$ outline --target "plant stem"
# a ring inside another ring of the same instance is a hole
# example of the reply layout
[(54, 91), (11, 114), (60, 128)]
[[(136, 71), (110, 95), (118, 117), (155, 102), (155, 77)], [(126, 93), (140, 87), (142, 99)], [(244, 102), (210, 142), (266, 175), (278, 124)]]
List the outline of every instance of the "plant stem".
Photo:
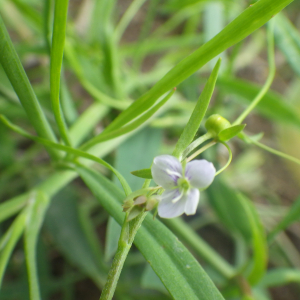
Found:
[(185, 160), (188, 162), (190, 161), (203, 152), (215, 144), (216, 144), (216, 140), (215, 142), (214, 140), (210, 142), (204, 146), (194, 153), (189, 157)]
[(276, 68), (275, 64), (274, 43), (274, 22), (275, 21), (271, 20), (268, 25), (267, 37), (268, 45), (268, 54), (269, 70), (269, 74), (266, 81), (264, 85), (258, 94), (252, 102), (236, 120), (232, 125), (237, 125), (242, 123), (242, 122), (247, 116), (256, 106), (262, 99), (265, 95), (269, 89), (272, 83), (275, 76)]
[(135, 236), (143, 221), (147, 214), (148, 213), (141, 213), (138, 217), (129, 222), (127, 222), (128, 213), (126, 216), (123, 224), (121, 233), (116, 254), (113, 260), (108, 276), (107, 280), (99, 300), (111, 300), (114, 294), (120, 274), (122, 270), (125, 260), (132, 245)]
[(222, 172), (229, 166), (232, 160), (232, 152), (230, 148), (227, 144), (227, 143), (220, 141), (220, 143), (221, 143), (227, 148), (229, 155), (228, 161), (227, 161), (226, 165), (217, 172), (216, 172), (215, 176), (219, 175)]
[(133, 0), (130, 5), (120, 20), (117, 26), (116, 26), (114, 34), (115, 34), (115, 42), (118, 43), (119, 43), (120, 40), (127, 27), (132, 20), (135, 15), (146, 0)]
[(276, 150), (261, 143), (257, 141), (251, 139), (251, 143), (252, 143), (257, 146), (273, 154), (289, 160), (296, 163), (300, 165), (300, 160), (294, 157), (277, 150)]
[(182, 154), (181, 161), (185, 159), (192, 150), (193, 150), (201, 144), (211, 138), (212, 138), (212, 135), (208, 132), (201, 136), (190, 144), (185, 150)]

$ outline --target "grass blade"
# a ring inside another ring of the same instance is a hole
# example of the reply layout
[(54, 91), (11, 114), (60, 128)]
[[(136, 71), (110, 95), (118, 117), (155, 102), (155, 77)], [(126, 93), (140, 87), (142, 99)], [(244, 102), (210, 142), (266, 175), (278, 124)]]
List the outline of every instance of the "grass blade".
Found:
[(299, 32), (287, 18), (283, 14), (279, 14), (275, 19), (275, 41), (277, 45), (284, 55), (288, 63), (298, 76), (300, 76), (300, 69), (299, 65), (300, 55), (300, 37)]
[[(148, 215), (142, 225), (137, 234), (134, 242), (161, 280), (174, 299), (179, 300), (185, 299), (194, 300), (222, 300), (224, 299), (212, 282), (192, 255), (172, 233), (162, 223)], [(121, 225), (125, 215), (122, 211), (121, 205), (123, 198), (123, 193), (116, 186), (103, 176), (91, 170), (78, 166), (77, 171), (101, 204), (115, 219)]]
[[(15, 91), (18, 96), (20, 101), (26, 112), (29, 119), (36, 131), (38, 135), (44, 138), (55, 142), (56, 138), (42, 110), (34, 92), (26, 74), (15, 50), (12, 43), (4, 24), (0, 15), (0, 62)], [(60, 156), (59, 152), (54, 149), (47, 148), (47, 150), (52, 157), (55, 158), (61, 157)]]
[(25, 131), (21, 128), (13, 124), (9, 121), (2, 115), (0, 115), (0, 121), (1, 121), (7, 126), (11, 129), (17, 132), (23, 136), (28, 138), (41, 144), (56, 149), (64, 151), (70, 154), (74, 154), (81, 157), (86, 158), (101, 164), (102, 165), (106, 167), (114, 173), (120, 181), (125, 192), (127, 197), (130, 193), (131, 195), (131, 190), (128, 184), (122, 175), (113, 167), (109, 164), (103, 160), (95, 156), (90, 154), (83, 151), (59, 144), (54, 143), (48, 140), (34, 136), (31, 135)]
[(267, 268), (267, 257), (268, 257), (266, 244), (265, 235), (263, 228), (256, 210), (253, 204), (246, 197), (241, 194), (237, 195), (243, 206), (250, 224), (252, 233), (253, 260), (252, 269), (248, 277), (248, 280), (251, 285), (257, 284), (263, 276)]
[(105, 134), (103, 134), (104, 130), (103, 132), (86, 143), (81, 147), (82, 150), (86, 150), (93, 146), (94, 145), (114, 138), (123, 135), (132, 131), (136, 129), (143, 124), (158, 111), (158, 109), (162, 107), (171, 97), (174, 93), (176, 89), (175, 88), (161, 100), (158, 104), (154, 106), (136, 120), (125, 126)]
[(26, 203), (29, 199), (29, 198), (28, 194), (25, 194), (18, 196), (11, 199), (0, 204), (0, 223), (5, 220), (17, 213), (26, 205)]
[(38, 237), (39, 232), (41, 227), (44, 220), (45, 214), (49, 204), (49, 198), (43, 193), (39, 191), (36, 191), (34, 197), (31, 197), (30, 202), (28, 208), (28, 213), (26, 219), (26, 224), (24, 236), (25, 240), (25, 256), (27, 267), (29, 287), (30, 299), (33, 300), (41, 300), (40, 294), (37, 270), (36, 253), (36, 248)]
[(221, 59), (219, 59), (216, 64), (202, 92), (198, 100), (191, 116), (180, 137), (177, 143), (172, 155), (179, 158), (192, 141), (198, 130), (200, 126), (201, 122), (204, 117), (210, 101), (211, 97), (213, 93), (218, 74), (219, 69), (221, 64)]
[(26, 212), (23, 212), (19, 214), (19, 215), (14, 221), (4, 236), (1, 238), (0, 243), (0, 287), (2, 286), (1, 285), (5, 270), (9, 259), (15, 246), (22, 234), (24, 230), (26, 219)]
[(55, 0), (55, 8), (53, 30), (50, 67), (50, 89), (51, 101), (54, 114), (59, 131), (61, 135), (62, 139), (66, 145), (71, 146), (70, 141), (66, 124), (63, 115), (59, 99), (60, 93), (60, 87), (62, 66), (64, 46), (65, 40), (67, 19), (68, 5), (69, 0)]
[(300, 196), (293, 204), (286, 215), (284, 217), (271, 231), (268, 236), (268, 241), (270, 242), (275, 238), (277, 234), (286, 229), (288, 226), (297, 221), (300, 219)]
[(121, 114), (107, 127), (105, 131), (108, 132), (118, 128), (129, 122), (151, 107), (156, 102), (159, 97), (194, 73), (200, 68), (213, 58), (246, 37), (254, 31), (263, 25), (286, 6), (294, 0), (260, 0), (249, 7), (212, 39), (206, 43), (193, 53), (184, 59), (173, 68), (146, 93), (132, 104), (130, 107)]
[[(265, 116), (272, 120), (285, 123), (293, 125), (300, 127), (300, 119), (292, 106), (283, 99), (277, 92), (269, 91), (262, 99), (257, 106), (257, 111), (262, 113)], [(237, 95), (239, 97), (237, 100), (243, 101), (248, 104), (253, 100), (260, 91), (261, 87), (248, 81), (234, 78), (223, 78), (218, 79), (217, 83), (217, 87), (223, 91)]]

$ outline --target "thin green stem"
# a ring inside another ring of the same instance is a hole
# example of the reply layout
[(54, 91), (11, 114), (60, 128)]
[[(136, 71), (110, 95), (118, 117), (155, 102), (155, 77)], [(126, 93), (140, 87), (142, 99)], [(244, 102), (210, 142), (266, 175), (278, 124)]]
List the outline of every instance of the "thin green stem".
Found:
[(188, 162), (190, 161), (203, 152), (215, 144), (216, 144), (216, 140), (215, 142), (214, 140), (210, 142), (204, 146), (194, 153), (189, 157), (185, 160)]
[(80, 149), (85, 150), (86, 150), (97, 144), (101, 142), (106, 141), (125, 134), (136, 129), (140, 126), (146, 125), (145, 124), (145, 122), (153, 116), (171, 97), (174, 93), (176, 89), (174, 89), (165, 96), (159, 103), (154, 106), (141, 116), (127, 125), (123, 127), (119, 128), (107, 133), (104, 131), (97, 136), (89, 140), (89, 141), (82, 145)]
[(190, 144), (185, 150), (182, 155), (181, 161), (182, 160), (184, 160), (188, 155), (188, 154), (201, 144), (208, 140), (208, 139), (212, 138), (212, 137), (211, 133), (208, 133), (207, 131), (207, 133), (203, 135)]
[(223, 172), (230, 164), (232, 160), (232, 152), (230, 148), (227, 144), (228, 143), (226, 143), (222, 141), (219, 142), (221, 143), (227, 148), (229, 155), (228, 161), (227, 161), (226, 165), (217, 172), (216, 172), (215, 176), (216, 176)]
[(108, 275), (107, 281), (105, 285), (101, 295), (100, 300), (111, 300), (114, 294), (120, 274), (122, 270), (125, 260), (131, 247), (136, 234), (142, 223), (147, 214), (148, 213), (141, 213), (138, 217), (127, 223), (128, 214), (127, 213), (123, 224), (121, 233), (116, 254), (113, 260), (111, 268)]
[[(107, 280), (101, 295), (100, 300), (109, 300), (113, 297), (117, 284), (119, 277), (123, 267), (125, 261), (133, 242), (136, 234), (147, 214), (147, 212), (143, 212), (139, 214), (136, 218), (128, 222), (127, 220), (130, 212), (127, 212), (123, 223), (119, 240), (118, 244), (118, 248), (109, 272)], [(160, 187), (148, 188), (152, 180), (146, 179), (144, 182), (142, 189), (132, 193), (132, 194), (136, 195), (140, 195), (141, 191), (154, 190)], [(129, 199), (127, 197), (124, 202)], [(131, 200), (131, 194), (130, 197)]]
[(296, 163), (300, 165), (300, 160), (294, 157), (277, 150), (276, 150), (261, 143), (257, 141), (250, 139), (251, 143), (273, 154), (281, 157)]
[(114, 34), (115, 34), (115, 42), (118, 43), (127, 27), (133, 18), (140, 8), (145, 2), (147, 0), (133, 0), (132, 2), (120, 20), (117, 26), (116, 26)]
[(127, 182), (121, 174), (113, 167), (109, 164), (103, 160), (93, 155), (83, 151), (67, 146), (61, 144), (57, 144), (45, 139), (35, 136), (33, 136), (21, 128), (17, 126), (12, 123), (2, 115), (0, 115), (0, 121), (2, 121), (4, 125), (5, 125), (14, 131), (25, 137), (42, 144), (42, 145), (50, 147), (67, 152), (69, 154), (73, 154), (76, 156), (82, 157), (91, 160), (100, 164), (104, 166), (110, 170), (116, 175), (120, 182), (123, 188), (126, 195), (128, 195), (132, 192), (130, 187)]
[(232, 125), (237, 125), (242, 123), (242, 122), (248, 115), (256, 106), (262, 99), (265, 95), (269, 89), (274, 79), (276, 70), (275, 62), (274, 45), (274, 22), (275, 21), (271, 20), (268, 25), (267, 35), (268, 47), (268, 56), (269, 70), (269, 74), (266, 81), (264, 85), (258, 94), (252, 102), (236, 120)]

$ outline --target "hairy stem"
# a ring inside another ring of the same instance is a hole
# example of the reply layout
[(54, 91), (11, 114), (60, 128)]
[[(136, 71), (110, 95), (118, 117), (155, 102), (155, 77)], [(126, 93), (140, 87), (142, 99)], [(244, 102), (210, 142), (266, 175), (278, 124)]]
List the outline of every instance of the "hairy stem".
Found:
[(114, 294), (120, 274), (122, 270), (125, 260), (132, 245), (135, 236), (143, 221), (147, 214), (148, 213), (141, 213), (138, 217), (129, 222), (127, 220), (128, 214), (127, 214), (123, 224), (121, 233), (116, 254), (113, 260), (108, 276), (107, 281), (105, 285), (101, 295), (100, 300), (111, 300)]

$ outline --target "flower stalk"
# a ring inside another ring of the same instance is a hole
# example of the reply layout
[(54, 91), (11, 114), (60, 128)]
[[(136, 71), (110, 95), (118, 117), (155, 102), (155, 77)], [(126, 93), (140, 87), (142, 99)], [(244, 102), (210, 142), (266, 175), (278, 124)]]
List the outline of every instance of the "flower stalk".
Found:
[(136, 234), (147, 214), (147, 212), (144, 212), (131, 221), (129, 222), (127, 221), (128, 213), (126, 213), (119, 240), (118, 247), (116, 254), (114, 258), (109, 272), (108, 277), (102, 292), (99, 300), (111, 300), (113, 297), (120, 275), (125, 261), (134, 240)]

